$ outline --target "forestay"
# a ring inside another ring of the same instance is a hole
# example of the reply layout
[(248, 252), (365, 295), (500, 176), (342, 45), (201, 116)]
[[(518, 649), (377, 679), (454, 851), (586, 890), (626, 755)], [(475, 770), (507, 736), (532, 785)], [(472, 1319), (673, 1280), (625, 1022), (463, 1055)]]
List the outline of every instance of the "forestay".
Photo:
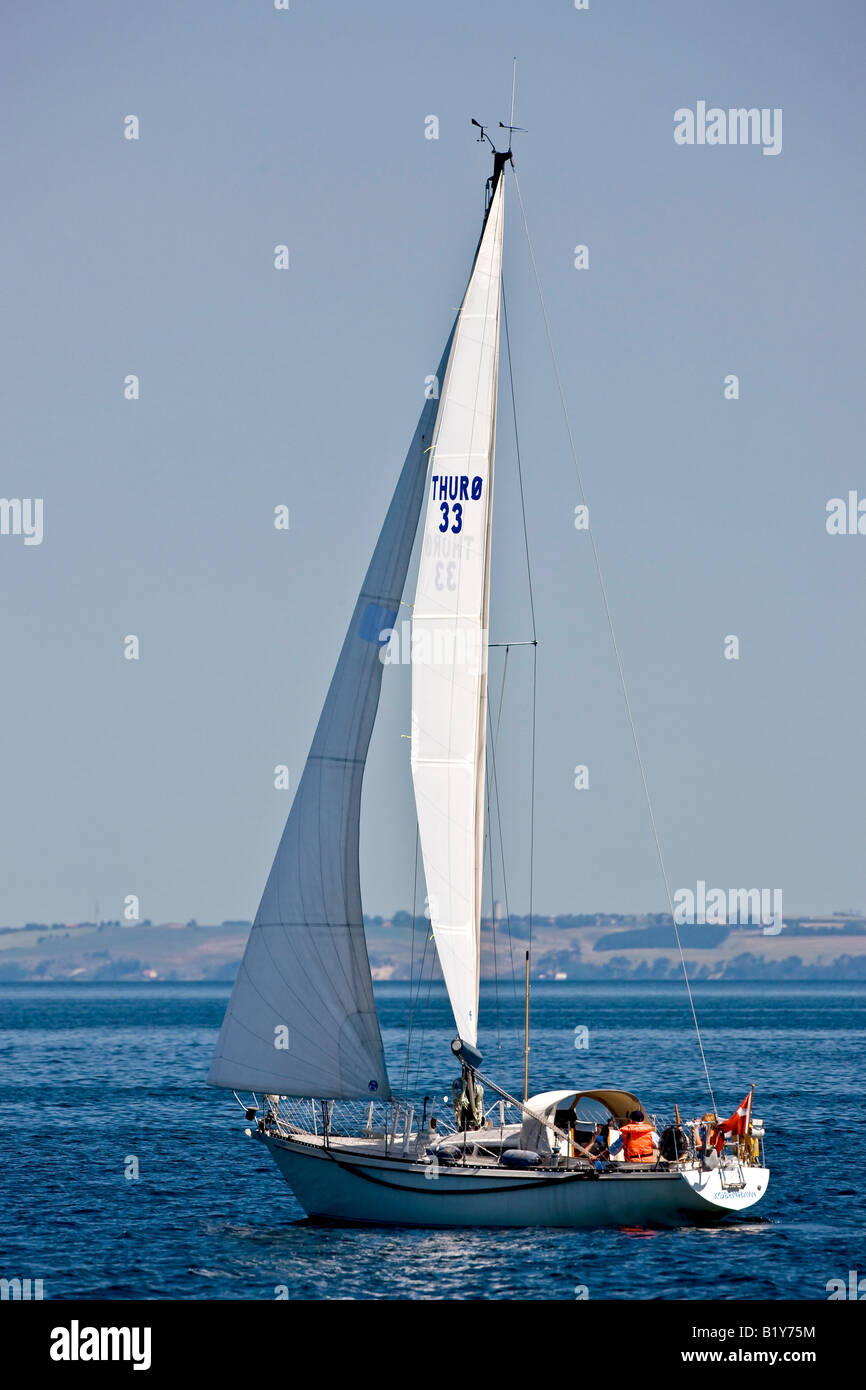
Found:
[(499, 171), (475, 262), (458, 319), (443, 386), (433, 445), (421, 555), (413, 615), (411, 761), (430, 918), (459, 1036), (465, 1042), (476, 1045), (480, 962), (489, 569), (500, 314), (504, 179)]
[[(404, 464), (346, 636), (313, 742), (245, 951), (218, 1040), (208, 1079), (210, 1084), (274, 1094), (328, 1098), (389, 1097), (390, 1092), (364, 934), (359, 871), (359, 827), (362, 778), (378, 705), (383, 667), (380, 658), (398, 610), (419, 519), (437, 403), (434, 398), (426, 404)], [(438, 370), (441, 379), (453, 338), (453, 330)]]

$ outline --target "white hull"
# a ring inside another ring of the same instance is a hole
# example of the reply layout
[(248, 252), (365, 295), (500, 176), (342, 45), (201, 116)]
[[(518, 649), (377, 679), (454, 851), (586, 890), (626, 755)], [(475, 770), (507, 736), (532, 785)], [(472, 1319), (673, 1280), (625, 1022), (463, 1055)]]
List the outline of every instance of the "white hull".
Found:
[[(517, 1171), (493, 1165), (431, 1169), (423, 1164), (398, 1158), (385, 1158), (302, 1141), (259, 1135), (308, 1216), (354, 1223), (430, 1227), (580, 1227), (636, 1225), (679, 1225), (717, 1220), (730, 1212), (742, 1213), (755, 1205), (766, 1192), (770, 1174), (766, 1168), (742, 1167), (743, 1187), (724, 1187), (721, 1170), (642, 1171), (634, 1168), (597, 1174), (571, 1170)], [(729, 1184), (735, 1177), (733, 1169), (723, 1175)]]

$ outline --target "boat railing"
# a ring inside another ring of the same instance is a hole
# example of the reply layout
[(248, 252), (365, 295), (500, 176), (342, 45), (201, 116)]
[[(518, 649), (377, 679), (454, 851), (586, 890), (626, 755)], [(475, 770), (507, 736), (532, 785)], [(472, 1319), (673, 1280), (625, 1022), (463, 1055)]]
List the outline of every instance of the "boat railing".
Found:
[(439, 1110), (429, 1100), (394, 1097), (384, 1101), (321, 1100), (314, 1098), (281, 1098), (267, 1097), (266, 1129), (285, 1137), (301, 1134), (312, 1135), (327, 1144), (333, 1139), (359, 1139), (382, 1145), (386, 1152), (405, 1152), (421, 1131), (436, 1134), (452, 1134), (456, 1128), (450, 1108)]
[(717, 1150), (719, 1162), (719, 1175), (721, 1186), (728, 1190), (736, 1190), (746, 1186), (745, 1168), (756, 1165), (764, 1167), (765, 1161), (763, 1147), (763, 1131), (758, 1135), (725, 1135), (721, 1148)]
[[(329, 1100), (265, 1096), (263, 1128), (284, 1138), (310, 1134), (326, 1146), (333, 1140), (365, 1142), (390, 1157), (421, 1156), (439, 1141), (462, 1133), (455, 1121), (453, 1109), (447, 1102), (438, 1104), (429, 1095), (424, 1097), (392, 1097), (387, 1100)], [(744, 1168), (756, 1163), (764, 1166), (763, 1129), (755, 1136), (726, 1135), (718, 1155), (721, 1185), (736, 1189), (745, 1186)], [(484, 1134), (505, 1136), (503, 1132), (533, 1112), (512, 1097), (499, 1096), (484, 1110), (484, 1123), (480, 1130), (467, 1131), (466, 1138), (482, 1146)], [(657, 1159), (657, 1166), (705, 1165), (705, 1158), (696, 1146), (695, 1128), (689, 1124), (684, 1129), (688, 1147), (673, 1160)], [(555, 1137), (559, 1154), (587, 1157), (584, 1150), (577, 1154), (573, 1135), (559, 1129), (549, 1116), (541, 1117)], [(670, 1124), (663, 1116), (653, 1115), (654, 1126), (660, 1134)]]

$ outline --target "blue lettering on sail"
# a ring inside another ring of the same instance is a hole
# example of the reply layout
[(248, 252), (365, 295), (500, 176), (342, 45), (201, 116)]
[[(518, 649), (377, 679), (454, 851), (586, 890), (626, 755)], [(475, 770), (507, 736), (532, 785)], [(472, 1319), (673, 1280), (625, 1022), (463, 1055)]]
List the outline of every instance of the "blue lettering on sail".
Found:
[(362, 615), (358, 630), (358, 635), (362, 640), (379, 645), (388, 640), (381, 637), (381, 633), (392, 629), (397, 617), (397, 610), (392, 610), (376, 603), (371, 602), (366, 605)]
[(483, 478), (477, 475), (471, 479), (466, 475), (434, 475), (431, 480), (432, 494), (433, 501), (441, 502), (462, 502), (470, 500), (477, 501), (481, 498), (483, 487)]

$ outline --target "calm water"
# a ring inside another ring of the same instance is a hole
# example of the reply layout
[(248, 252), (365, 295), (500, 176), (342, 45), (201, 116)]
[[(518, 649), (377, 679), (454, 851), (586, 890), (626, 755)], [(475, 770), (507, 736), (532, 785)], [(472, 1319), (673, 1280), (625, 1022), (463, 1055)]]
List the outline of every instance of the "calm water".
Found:
[[(772, 1184), (752, 1219), (713, 1229), (660, 1231), (484, 1231), (451, 1233), (334, 1228), (309, 1224), (267, 1155), (243, 1134), (244, 1122), (233, 1096), (204, 1087), (209, 1055), (229, 995), (226, 985), (0, 986), (0, 1118), (2, 1122), (0, 1276), (44, 1278), (46, 1298), (269, 1298), (284, 1283), (294, 1298), (412, 1298), (573, 1299), (576, 1285), (587, 1285), (590, 1298), (826, 1298), (826, 1280), (866, 1266), (862, 1235), (866, 1221), (862, 1163), (866, 987), (855, 985), (705, 985), (695, 992), (719, 1107), (729, 1115), (754, 1081), (756, 1114), (765, 1118)], [(617, 1083), (637, 1092), (651, 1112), (692, 1114), (707, 1107), (696, 1048), (681, 986), (562, 984), (535, 987), (531, 1088)], [(521, 1072), (519, 1002), (499, 986), (499, 1021), (492, 987), (483, 992), (487, 1071), (516, 1089)], [(447, 1004), (435, 989), (424, 1018), (422, 1087), (443, 1097), (452, 1079)], [(406, 986), (378, 988), (390, 1073), (397, 1082), (405, 1059)], [(589, 1050), (574, 1050), (574, 1028), (589, 1027)], [(138, 1181), (123, 1176), (128, 1155), (139, 1160)]]

